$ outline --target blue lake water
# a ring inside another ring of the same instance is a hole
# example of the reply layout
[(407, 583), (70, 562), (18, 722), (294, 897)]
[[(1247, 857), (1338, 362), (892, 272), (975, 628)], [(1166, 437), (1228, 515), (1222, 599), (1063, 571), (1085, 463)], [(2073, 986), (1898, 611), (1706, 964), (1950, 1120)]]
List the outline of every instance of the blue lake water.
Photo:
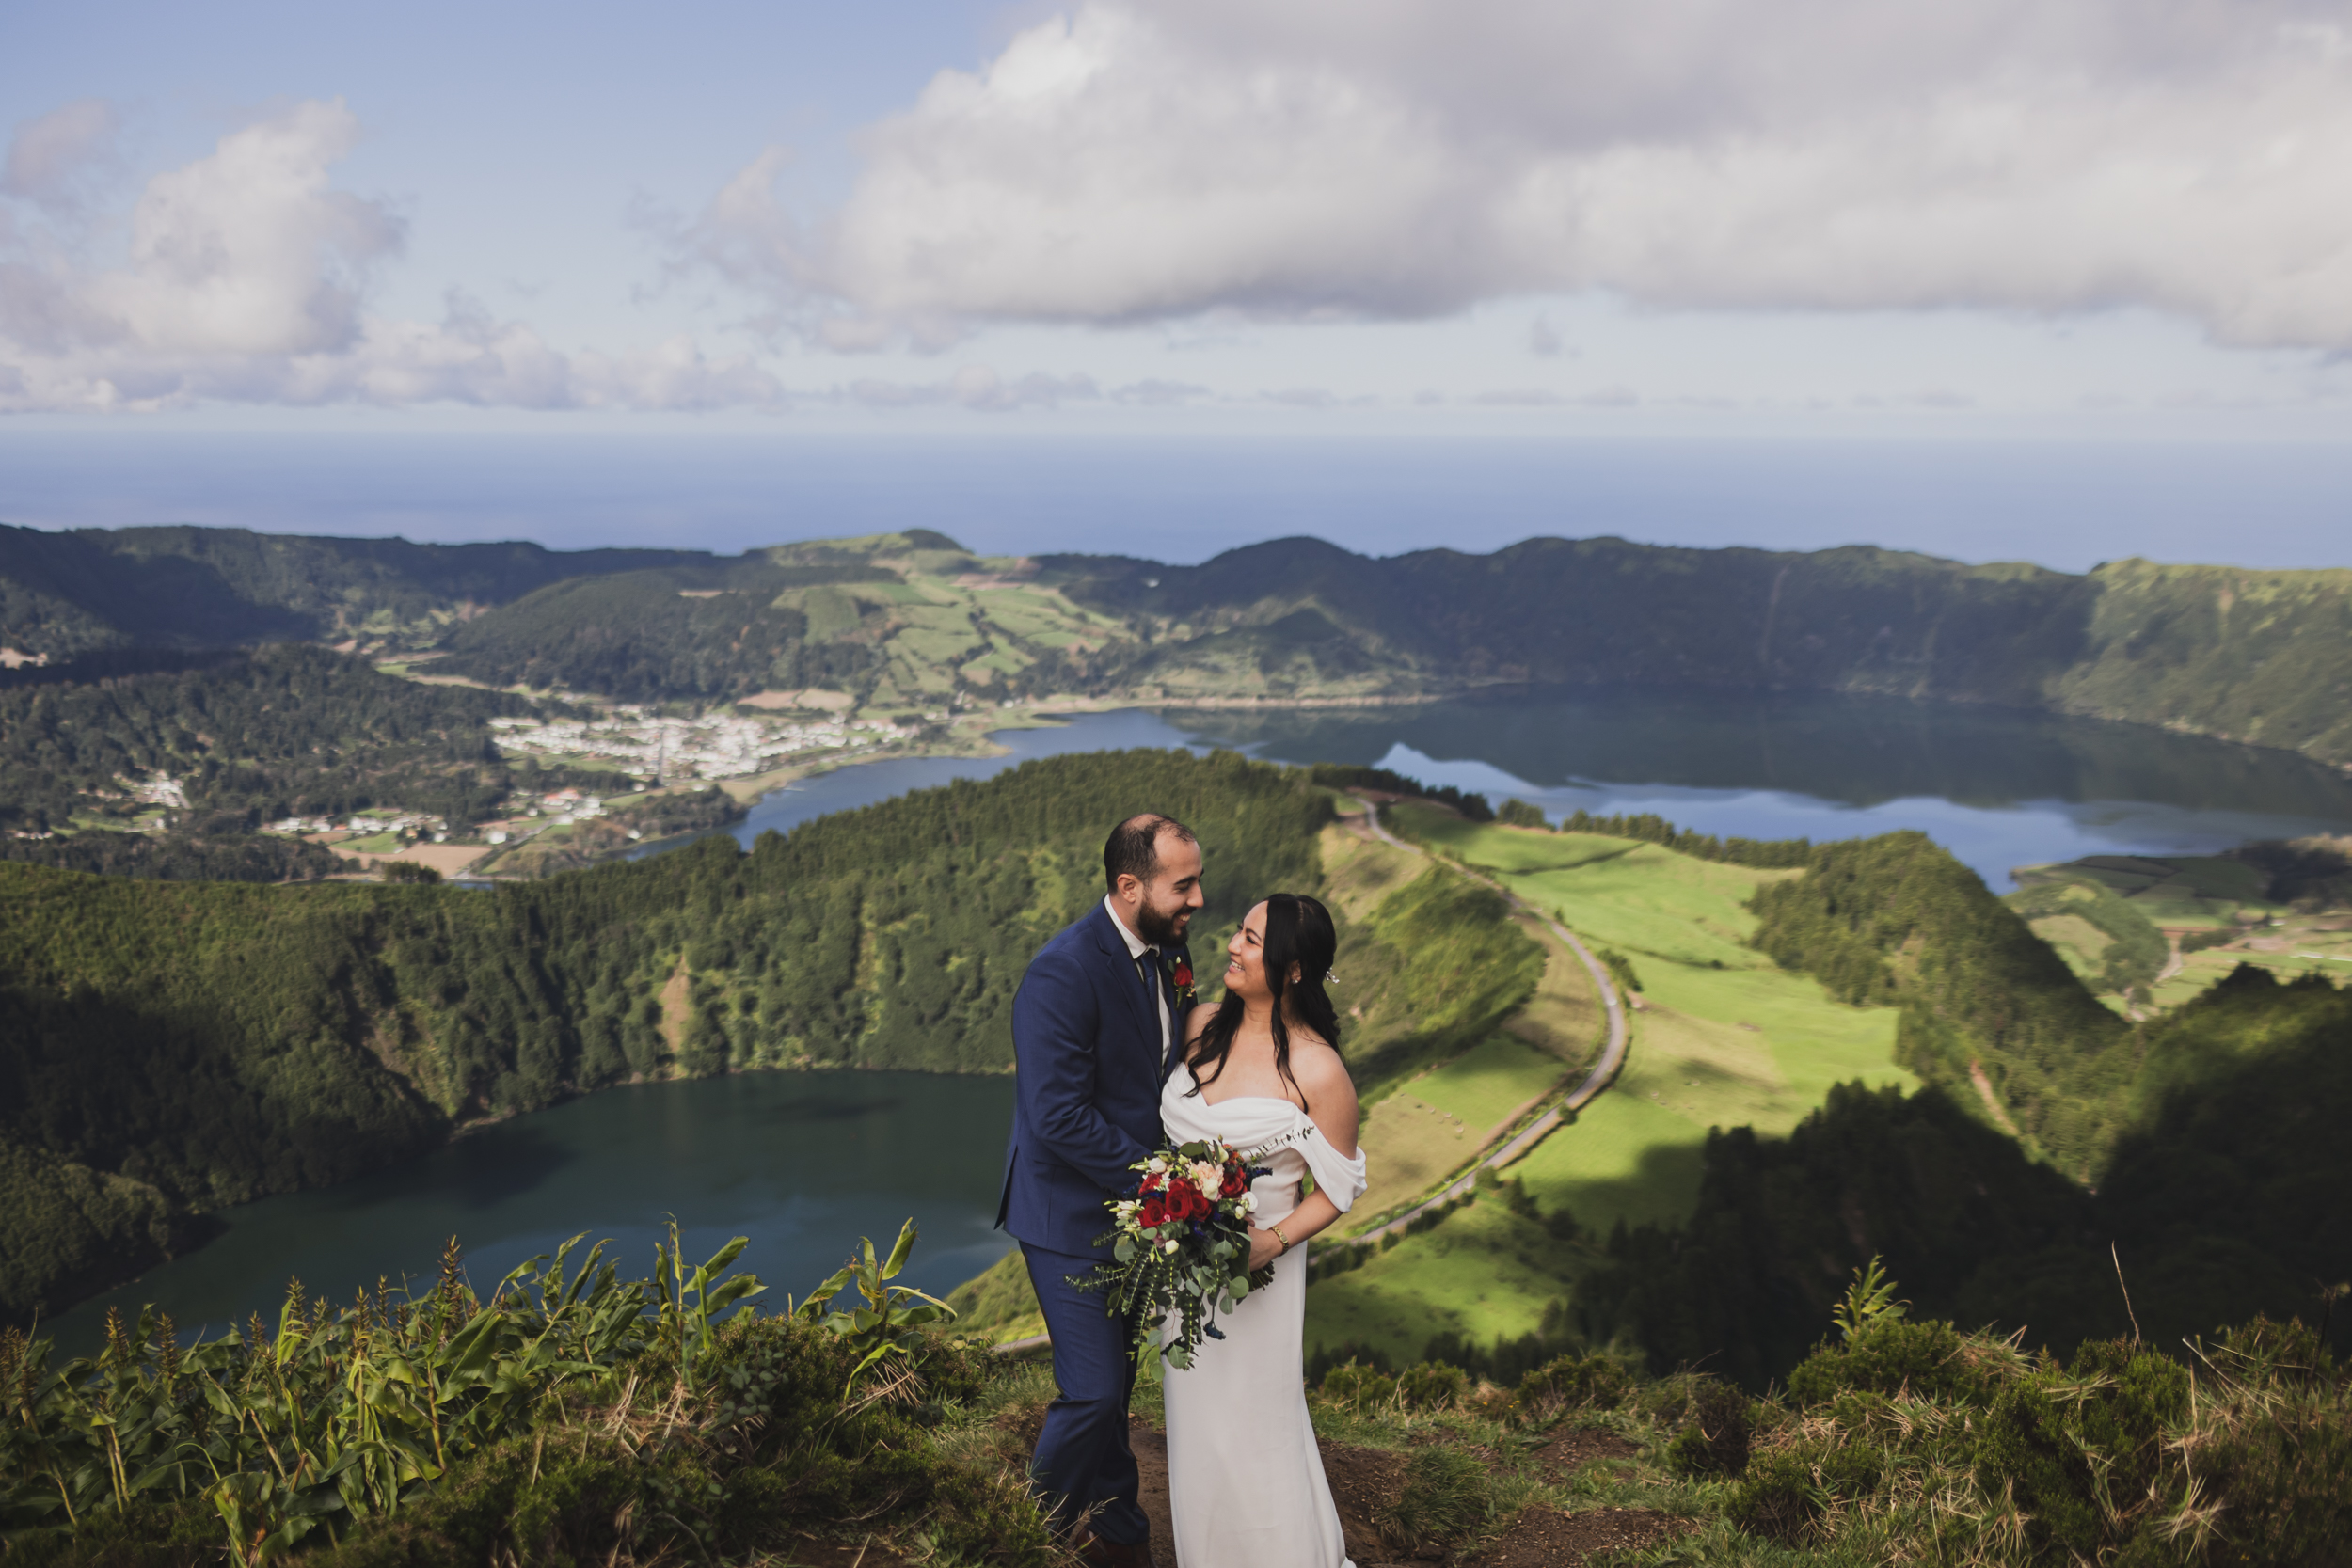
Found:
[(957, 779), (981, 779), (1037, 756), (1136, 747), (1231, 747), (1271, 761), (1373, 763), (1426, 782), (1536, 802), (1555, 820), (1580, 808), (1597, 815), (1652, 811), (1682, 825), (1723, 835), (1832, 840), (1913, 828), (1928, 832), (2002, 891), (2013, 867), (2098, 853), (2205, 853), (2252, 839), (2352, 832), (2352, 777), (2296, 755), (2122, 725), (2001, 709), (1941, 706), (1885, 700), (1664, 691), (1505, 691), (1435, 704), (1301, 712), (1123, 710), (1080, 716), (1061, 727), (1000, 733), (1004, 757), (902, 760), (845, 768), (769, 795), (733, 832), (747, 846), (758, 833)]
[[(2097, 852), (2207, 851), (2255, 837), (2352, 832), (2352, 779), (2298, 757), (2148, 730), (2013, 712), (1845, 699), (1584, 691), (1509, 692), (1414, 706), (1300, 713), (1115, 711), (1001, 736), (1003, 757), (900, 760), (849, 767), (769, 795), (733, 832), (740, 839), (960, 778), (982, 778), (1040, 755), (1135, 747), (1233, 747), (1270, 760), (1376, 763), (1424, 780), (1537, 801), (1550, 814), (1649, 811), (1714, 833), (1825, 840), (1916, 827), (2003, 888), (2010, 867)], [(92, 1344), (105, 1306), (158, 1302), (185, 1324), (220, 1323), (271, 1307), (289, 1275), (340, 1296), (383, 1274), (430, 1276), (445, 1238), (458, 1236), (480, 1285), (578, 1231), (612, 1238), (631, 1268), (648, 1267), (664, 1214), (675, 1215), (697, 1256), (741, 1233), (754, 1239), (743, 1263), (783, 1291), (803, 1291), (840, 1261), (860, 1234), (884, 1241), (910, 1215), (924, 1228), (910, 1282), (942, 1291), (989, 1265), (1009, 1243), (991, 1229), (1012, 1086), (1007, 1079), (833, 1073), (762, 1074), (612, 1090), (471, 1134), (450, 1147), (330, 1190), (269, 1199), (226, 1212), (229, 1231), (210, 1245), (56, 1321), (69, 1347)], [(1248, 867), (1210, 866), (1210, 877), (1248, 879)]]

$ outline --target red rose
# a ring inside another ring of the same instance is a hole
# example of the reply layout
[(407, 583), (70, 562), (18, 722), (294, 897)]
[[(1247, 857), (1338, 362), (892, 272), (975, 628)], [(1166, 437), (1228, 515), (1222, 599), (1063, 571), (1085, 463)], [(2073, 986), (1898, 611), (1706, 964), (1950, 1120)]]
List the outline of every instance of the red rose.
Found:
[(1137, 1214), (1138, 1223), (1146, 1229), (1154, 1228), (1165, 1222), (1168, 1217), (1165, 1202), (1158, 1194), (1145, 1199)]
[(1179, 957), (1176, 962), (1173, 976), (1174, 987), (1180, 990), (1189, 990), (1194, 984), (1193, 974), (1188, 958)]

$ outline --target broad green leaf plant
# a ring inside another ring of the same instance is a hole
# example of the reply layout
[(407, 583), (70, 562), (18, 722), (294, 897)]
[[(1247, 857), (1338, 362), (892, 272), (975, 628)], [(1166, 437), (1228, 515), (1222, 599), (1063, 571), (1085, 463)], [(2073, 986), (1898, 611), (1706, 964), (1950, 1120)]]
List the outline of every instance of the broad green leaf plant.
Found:
[[(818, 1287), (796, 1307), (794, 1315), (848, 1339), (862, 1353), (852, 1370), (844, 1392), (888, 1358), (910, 1356), (928, 1326), (952, 1321), (956, 1313), (944, 1302), (914, 1288), (889, 1284), (903, 1269), (919, 1233), (913, 1218), (907, 1219), (886, 1260), (879, 1260), (871, 1238), (862, 1238), (861, 1253)], [(827, 1307), (853, 1284), (865, 1306), (828, 1311)]]

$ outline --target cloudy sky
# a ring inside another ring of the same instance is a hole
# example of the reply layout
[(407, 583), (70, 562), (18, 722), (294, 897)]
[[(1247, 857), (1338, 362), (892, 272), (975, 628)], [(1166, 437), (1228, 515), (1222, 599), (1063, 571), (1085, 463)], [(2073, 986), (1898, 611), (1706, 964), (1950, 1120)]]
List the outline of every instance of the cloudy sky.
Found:
[(847, 417), (933, 426), (1001, 417), (1153, 428), (1256, 413), (1344, 427), (1930, 429), (2339, 436), (2352, 389), (2352, 5), (2275, 0), (1651, 0), (1638, 7), (1595, 0), (1091, 0), (1079, 4), (507, 4), (133, 3), (11, 8), (0, 54), (0, 407), (27, 416), (164, 415), (283, 423), (389, 409), (490, 422), (514, 412), (695, 412), (712, 420)]

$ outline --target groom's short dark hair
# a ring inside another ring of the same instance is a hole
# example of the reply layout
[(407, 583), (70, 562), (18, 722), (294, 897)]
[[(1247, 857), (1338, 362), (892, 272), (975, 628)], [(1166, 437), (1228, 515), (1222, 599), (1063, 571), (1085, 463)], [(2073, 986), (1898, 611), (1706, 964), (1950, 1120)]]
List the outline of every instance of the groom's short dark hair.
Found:
[(1129, 875), (1147, 884), (1159, 866), (1157, 845), (1163, 832), (1171, 834), (1183, 842), (1197, 843), (1196, 835), (1184, 825), (1160, 813), (1142, 813), (1117, 825), (1106, 841), (1104, 852), (1106, 891), (1115, 893), (1120, 877)]

